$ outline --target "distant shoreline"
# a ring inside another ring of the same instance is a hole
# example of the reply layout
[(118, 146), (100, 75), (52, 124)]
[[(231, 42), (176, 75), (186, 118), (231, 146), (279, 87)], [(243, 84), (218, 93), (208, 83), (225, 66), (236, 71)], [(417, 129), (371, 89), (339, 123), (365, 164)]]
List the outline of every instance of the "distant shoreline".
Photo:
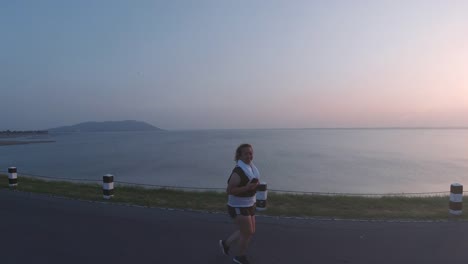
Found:
[(12, 130), (14, 131), (8, 130), (4, 130), (6, 131), (0, 131), (0, 136), (5, 137), (11, 137), (26, 136), (43, 135), (47, 135), (49, 132), (46, 130), (36, 130), (20, 131)]
[(30, 144), (41, 143), (52, 143), (56, 141), (4, 141), (0, 140), (0, 146), (18, 145)]

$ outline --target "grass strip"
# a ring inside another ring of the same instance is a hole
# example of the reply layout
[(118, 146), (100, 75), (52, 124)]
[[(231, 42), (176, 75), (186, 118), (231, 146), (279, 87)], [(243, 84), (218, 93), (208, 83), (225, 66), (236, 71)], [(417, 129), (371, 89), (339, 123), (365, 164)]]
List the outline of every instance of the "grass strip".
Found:
[[(352, 219), (374, 219), (441, 220), (468, 220), (467, 214), (455, 217), (448, 214), (449, 196), (419, 197), (388, 196), (378, 197), (342, 196), (333, 196), (298, 194), (282, 194), (269, 192), (267, 210), (256, 214), (262, 215), (281, 216), (314, 217)], [(102, 196), (102, 187), (98, 184), (78, 183), (62, 181), (50, 181), (22, 176), (18, 178), (17, 190), (21, 191), (46, 194), (93, 201), (107, 201), (113, 203), (123, 203), (154, 207), (163, 207), (202, 210), (217, 212), (226, 212), (226, 193), (214, 192), (185, 191), (168, 189), (160, 189), (126, 186), (115, 184), (114, 197), (109, 200), (104, 200)], [(0, 174), (0, 189), (8, 189), (8, 176)]]

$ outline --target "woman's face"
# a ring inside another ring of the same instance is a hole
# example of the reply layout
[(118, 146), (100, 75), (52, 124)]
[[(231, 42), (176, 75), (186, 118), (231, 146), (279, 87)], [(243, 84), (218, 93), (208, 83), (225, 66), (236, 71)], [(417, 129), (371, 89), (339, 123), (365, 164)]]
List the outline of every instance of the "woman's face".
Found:
[(241, 159), (245, 164), (250, 164), (253, 159), (253, 149), (250, 147), (245, 147), (241, 149), (240, 161)]

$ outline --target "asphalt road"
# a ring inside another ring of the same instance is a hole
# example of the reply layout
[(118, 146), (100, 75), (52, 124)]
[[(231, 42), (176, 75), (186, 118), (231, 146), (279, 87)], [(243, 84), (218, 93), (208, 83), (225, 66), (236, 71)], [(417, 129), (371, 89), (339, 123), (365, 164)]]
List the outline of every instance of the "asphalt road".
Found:
[[(17, 192), (1, 189), (0, 194), (0, 264), (45, 263), (49, 264), (96, 263), (172, 263), (176, 264), (189, 263), (232, 263), (231, 258), (221, 255), (217, 244), (219, 239), (228, 235), (235, 227), (227, 215), (198, 212), (137, 207), (80, 201), (50, 197), (42, 195)], [(361, 264), (420, 263), (468, 263), (468, 222), (405, 222), (296, 219), (277, 218), (257, 216), (257, 232), (251, 244), (248, 254), (253, 264), (295, 263), (357, 263)]]

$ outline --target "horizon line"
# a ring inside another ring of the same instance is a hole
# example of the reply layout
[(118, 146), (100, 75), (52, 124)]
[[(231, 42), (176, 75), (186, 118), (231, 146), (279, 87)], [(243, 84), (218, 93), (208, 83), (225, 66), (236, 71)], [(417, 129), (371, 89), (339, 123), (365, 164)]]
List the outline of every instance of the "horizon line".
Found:
[[(413, 130), (422, 129), (433, 129), (437, 130), (452, 129), (458, 129), (463, 130), (468, 129), (468, 126), (407, 126), (378, 126), (374, 127), (314, 127), (292, 128), (282, 127), (270, 128), (187, 128), (169, 129), (156, 127), (164, 131), (173, 131), (208, 130), (393, 130), (408, 130), (415, 129)], [(0, 131), (4, 132), (9, 130), (13, 132), (14, 131), (48, 131), (53, 129), (39, 129), (17, 130), (7, 129), (5, 130), (0, 130)], [(132, 132), (131, 130), (126, 132)]]
[(384, 130), (385, 129), (389, 130), (393, 129), (397, 130), (398, 129), (408, 129), (406, 130), (415, 129), (442, 129), (440, 130), (447, 129), (468, 129), (468, 126), (429, 126), (407, 127), (403, 127), (394, 126), (390, 127), (316, 127), (294, 128), (206, 128), (184, 129), (164, 129), (168, 131), (197, 130), (364, 130), (368, 129), (369, 130), (376, 129), (376, 130), (380, 129)]

